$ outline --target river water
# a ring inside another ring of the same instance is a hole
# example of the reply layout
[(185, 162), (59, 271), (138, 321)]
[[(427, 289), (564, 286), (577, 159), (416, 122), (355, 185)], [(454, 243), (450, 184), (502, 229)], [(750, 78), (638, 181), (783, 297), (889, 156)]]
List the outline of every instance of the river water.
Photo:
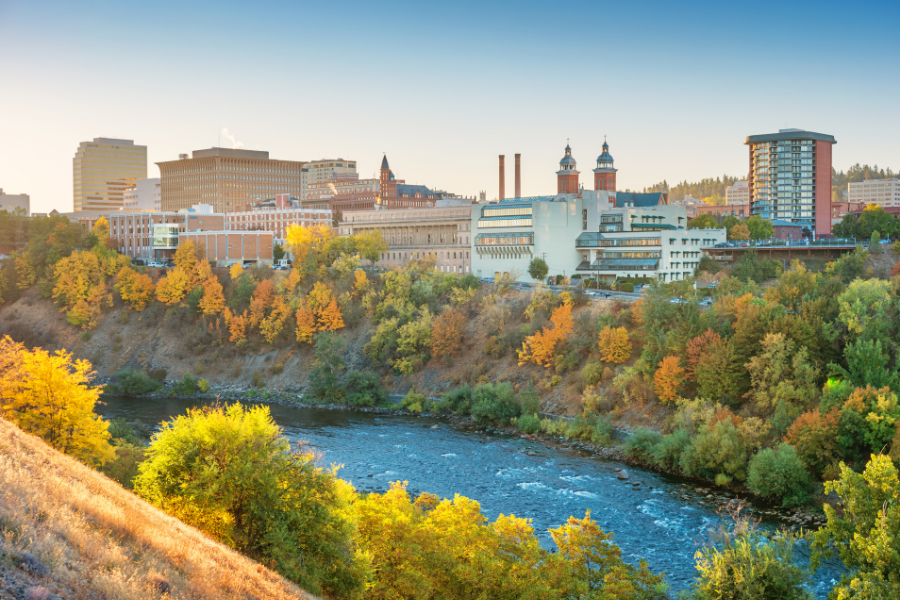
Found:
[[(392, 481), (407, 481), (411, 493), (427, 491), (443, 497), (465, 496), (480, 502), (484, 513), (491, 521), (501, 513), (530, 518), (545, 547), (553, 546), (546, 529), (560, 525), (570, 516), (582, 517), (588, 509), (602, 528), (612, 532), (627, 561), (637, 564), (638, 558), (646, 559), (654, 571), (665, 572), (673, 595), (689, 586), (695, 576), (694, 552), (709, 540), (709, 532), (722, 522), (715, 505), (705, 499), (709, 491), (678, 478), (599, 458), (586, 452), (546, 446), (514, 436), (455, 428), (438, 419), (271, 405), (272, 416), (291, 440), (308, 442), (320, 455), (320, 465), (343, 464), (338, 475), (363, 492), (384, 492)], [(122, 418), (154, 426), (198, 404), (192, 401), (165, 399), (128, 399), (104, 396), (99, 412), (108, 418)], [(813, 578), (814, 594), (823, 599), (840, 569), (838, 564), (824, 566)], [(614, 469), (627, 467), (631, 479), (620, 482)], [(763, 519), (762, 528), (780, 528), (780, 522)]]

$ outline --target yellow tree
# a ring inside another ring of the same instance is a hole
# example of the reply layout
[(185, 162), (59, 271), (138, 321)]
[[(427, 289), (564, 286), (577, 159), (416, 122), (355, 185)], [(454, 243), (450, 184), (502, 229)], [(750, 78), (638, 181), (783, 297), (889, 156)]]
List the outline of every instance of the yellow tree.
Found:
[(297, 325), (296, 332), (296, 337), (298, 342), (304, 342), (311, 343), (317, 331), (315, 315), (309, 310), (305, 306), (301, 305), (296, 314)]
[(465, 319), (461, 313), (454, 310), (445, 313), (435, 318), (433, 324), (431, 341), (432, 347), (432, 355), (447, 357), (456, 355), (460, 350), (465, 329)]
[(292, 252), (296, 265), (302, 265), (307, 261), (307, 257), (311, 254), (315, 259), (318, 255), (336, 235), (335, 231), (328, 225), (317, 225), (306, 227), (299, 225), (290, 225), (286, 233), (286, 243)]
[(176, 267), (180, 268), (187, 272), (189, 272), (195, 268), (198, 261), (197, 248), (192, 240), (188, 240), (179, 245), (179, 246), (175, 253), (174, 260)]
[(291, 313), (291, 309), (281, 296), (276, 296), (273, 305), (271, 313), (260, 323), (260, 330), (266, 340), (270, 344), (274, 344), (283, 329), (286, 322)]
[(242, 315), (234, 314), (227, 307), (224, 314), (226, 322), (229, 328), (230, 337), (229, 342), (238, 343), (246, 338), (246, 332), (248, 320), (246, 309)]
[(37, 273), (28, 253), (17, 253), (15, 259), (15, 264), (17, 287), (22, 290), (27, 289), (33, 285), (37, 278)]
[(362, 295), (368, 290), (369, 286), (369, 281), (366, 274), (362, 269), (357, 269), (354, 274), (355, 279), (354, 286), (355, 291)]
[(730, 233), (730, 239), (735, 240), (748, 240), (750, 237), (750, 232), (748, 226), (742, 223), (740, 223), (733, 226)]
[(110, 236), (110, 226), (108, 220), (102, 215), (95, 223), (90, 232), (95, 235), (100, 243), (105, 245)]
[(229, 275), (232, 280), (237, 280), (243, 273), (243, 268), (241, 263), (234, 263), (229, 269)]
[(254, 328), (258, 327), (266, 315), (269, 308), (271, 307), (275, 297), (275, 291), (274, 286), (270, 280), (263, 280), (257, 286), (253, 293), (250, 308), (250, 326)]
[(291, 269), (289, 275), (284, 281), (283, 285), (285, 290), (289, 295), (293, 294), (297, 286), (301, 280), (299, 273), (296, 269)]
[(600, 359), (606, 362), (621, 363), (627, 361), (630, 357), (632, 346), (627, 330), (623, 327), (618, 328), (606, 327), (599, 333), (599, 339)]
[(567, 340), (573, 329), (573, 320), (571, 314), (571, 304), (564, 304), (555, 309), (551, 317), (552, 328), (545, 327), (540, 331), (529, 337), (524, 341), (522, 349), (518, 351), (520, 365), (529, 362), (548, 367), (553, 363), (555, 351), (559, 343)]
[(218, 278), (214, 275), (210, 275), (203, 283), (204, 293), (199, 303), (202, 313), (206, 315), (213, 316), (221, 313), (225, 306), (225, 298), (223, 292), (223, 288)]
[(129, 266), (124, 266), (120, 270), (117, 276), (117, 281), (115, 288), (120, 294), (124, 302), (137, 311), (141, 311), (153, 300), (155, 288), (152, 280), (148, 275), (136, 272)]
[(64, 350), (51, 354), (41, 349), (28, 351), (5, 338), (2, 343), (2, 349), (15, 355), (14, 363), (15, 369), (4, 369), (0, 376), (4, 383), (0, 387), (4, 392), (0, 409), (4, 417), (14, 422), (23, 430), (41, 437), (51, 446), (90, 464), (103, 464), (114, 458), (115, 452), (109, 442), (108, 423), (93, 411), (101, 392), (100, 387), (92, 387), (87, 384), (93, 373), (87, 360), (72, 360), (72, 355)]
[(659, 363), (658, 368), (654, 376), (654, 384), (656, 393), (663, 402), (674, 402), (678, 397), (678, 391), (685, 378), (685, 370), (681, 365), (678, 356), (668, 356)]
[(191, 285), (190, 277), (186, 271), (179, 267), (170, 269), (166, 276), (159, 280), (156, 287), (156, 295), (158, 300), (170, 306), (182, 302), (187, 295), (191, 290), (190, 283)]
[(345, 326), (340, 309), (337, 304), (336, 299), (332, 297), (328, 305), (323, 310), (319, 311), (318, 320), (318, 329), (325, 331), (334, 331)]
[(86, 299), (92, 295), (92, 290), (104, 283), (104, 277), (98, 256), (94, 253), (89, 251), (75, 251), (69, 256), (58, 261), (54, 268), (54, 282), (53, 297), (66, 309), (72, 307), (80, 300)]

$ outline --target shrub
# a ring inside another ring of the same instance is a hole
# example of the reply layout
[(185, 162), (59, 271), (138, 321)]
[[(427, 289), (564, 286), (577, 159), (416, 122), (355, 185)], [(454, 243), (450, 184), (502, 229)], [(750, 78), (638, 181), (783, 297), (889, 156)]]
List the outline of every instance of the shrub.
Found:
[(634, 284), (632, 283), (624, 283), (620, 285), (623, 292), (629, 292), (633, 293), (634, 291)]
[(159, 382), (163, 382), (167, 375), (167, 370), (163, 368), (156, 369), (152, 369), (148, 371), (148, 375), (153, 379)]
[(455, 388), (445, 394), (442, 399), (442, 408), (456, 414), (468, 414), (471, 410), (473, 393), (472, 388), (467, 384)]
[(196, 394), (199, 389), (198, 382), (190, 374), (186, 373), (183, 376), (182, 380), (177, 383), (169, 390), (168, 395), (173, 396), (186, 396)]
[(412, 388), (401, 401), (401, 408), (417, 413), (422, 411), (424, 406), (427, 401), (427, 397), (422, 393), (418, 393)]
[(280, 363), (278, 364), (272, 365), (269, 370), (272, 375), (277, 375), (281, 374), (284, 370), (284, 365)]
[(661, 468), (672, 470), (680, 466), (682, 454), (690, 447), (692, 439), (689, 433), (683, 429), (679, 429), (662, 438), (657, 445), (652, 448), (651, 457), (654, 464)]
[(478, 422), (491, 421), (508, 424), (512, 418), (519, 416), (521, 412), (520, 407), (516, 401), (512, 386), (506, 382), (495, 384), (487, 383), (476, 386), (473, 391), (471, 414)]
[(348, 372), (345, 386), (346, 396), (346, 401), (349, 406), (372, 406), (388, 402), (388, 396), (377, 374), (370, 370), (360, 371), (354, 370)]
[(600, 445), (606, 445), (611, 441), (612, 427), (611, 422), (609, 418), (602, 418), (597, 415), (592, 415), (588, 417), (575, 419), (568, 424), (565, 430), (564, 434), (566, 438), (586, 441)]
[(194, 370), (195, 374), (199, 376), (203, 374), (205, 369), (204, 365), (201, 363), (197, 363), (194, 368)]
[(519, 393), (518, 400), (522, 414), (536, 414), (540, 409), (540, 398), (530, 381), (526, 388)]
[(158, 381), (142, 370), (129, 369), (125, 369), (118, 372), (113, 376), (116, 381), (116, 391), (121, 395), (134, 397), (158, 391), (162, 386)]
[(650, 463), (654, 462), (654, 452), (657, 446), (661, 443), (663, 436), (658, 432), (648, 428), (640, 427), (628, 438), (623, 448), (625, 455), (635, 459)]
[(585, 385), (590, 386), (600, 383), (604, 380), (603, 376), (604, 366), (601, 362), (591, 361), (581, 371), (583, 381)]
[(728, 485), (734, 478), (741, 480), (746, 479), (747, 452), (741, 437), (731, 420), (722, 420), (711, 427), (700, 432), (694, 437), (690, 446), (682, 454), (680, 463), (685, 475), (699, 475), (715, 479), (717, 485)]
[(540, 420), (535, 414), (524, 414), (517, 419), (517, 426), (520, 431), (527, 434), (534, 434), (541, 431), (541, 425)]
[(260, 389), (265, 387), (265, 382), (261, 376), (258, 371), (254, 371), (252, 378), (252, 384), (251, 384), (253, 388)]
[(567, 432), (568, 428), (568, 424), (565, 420), (545, 418), (540, 421), (542, 431), (544, 431), (547, 435), (564, 436)]
[(812, 489), (812, 483), (810, 475), (792, 445), (782, 442), (776, 449), (767, 448), (756, 454), (750, 462), (749, 474), (747, 482), (748, 487), (756, 494), (765, 497), (782, 499), (782, 505), (786, 507), (804, 504), (809, 501), (809, 494)]
[(198, 383), (198, 388), (199, 388), (201, 392), (205, 393), (209, 391), (210, 386), (208, 380), (204, 379), (200, 379)]

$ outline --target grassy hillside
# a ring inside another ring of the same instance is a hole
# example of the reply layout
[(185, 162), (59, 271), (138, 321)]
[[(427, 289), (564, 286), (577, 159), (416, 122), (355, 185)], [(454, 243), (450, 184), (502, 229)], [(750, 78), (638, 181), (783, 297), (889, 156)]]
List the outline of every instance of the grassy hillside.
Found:
[[(314, 598), (271, 571), (145, 503), (109, 479), (0, 419), (0, 598), (48, 597), (48, 592), (63, 598), (109, 598), (143, 600), (163, 597), (175, 599), (310, 599)], [(33, 589), (38, 586), (46, 588), (43, 592)]]

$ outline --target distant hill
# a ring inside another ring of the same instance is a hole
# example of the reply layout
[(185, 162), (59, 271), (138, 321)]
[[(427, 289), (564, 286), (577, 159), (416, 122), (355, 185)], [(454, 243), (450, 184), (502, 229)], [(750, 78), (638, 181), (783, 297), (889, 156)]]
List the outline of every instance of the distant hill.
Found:
[[(314, 599), (289, 581), (153, 507), (103, 475), (47, 446), (44, 442), (0, 418), (0, 598), (47, 597), (95, 599), (146, 600), (157, 598), (193, 600)], [(28, 590), (39, 586), (46, 591)]]

